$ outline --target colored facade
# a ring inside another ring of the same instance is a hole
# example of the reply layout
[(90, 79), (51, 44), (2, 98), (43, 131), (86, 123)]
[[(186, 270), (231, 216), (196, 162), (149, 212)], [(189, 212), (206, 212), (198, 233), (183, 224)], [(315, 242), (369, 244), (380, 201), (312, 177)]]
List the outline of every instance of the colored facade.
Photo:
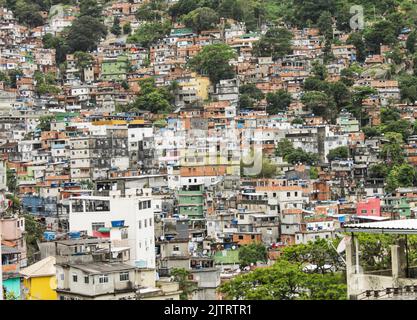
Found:
[(56, 270), (55, 265), (56, 261), (55, 257), (50, 256), (28, 267), (21, 270), (20, 273), (23, 277), (23, 290), (24, 296), (26, 300), (57, 300), (57, 294), (55, 290), (57, 281), (56, 276)]
[(179, 191), (178, 195), (179, 213), (180, 215), (184, 215), (190, 218), (202, 218), (204, 214), (204, 194), (202, 186), (196, 186), (195, 190), (188, 191), (184, 190)]
[(378, 198), (369, 198), (364, 201), (358, 202), (357, 207), (356, 214), (362, 216), (381, 216), (381, 200)]

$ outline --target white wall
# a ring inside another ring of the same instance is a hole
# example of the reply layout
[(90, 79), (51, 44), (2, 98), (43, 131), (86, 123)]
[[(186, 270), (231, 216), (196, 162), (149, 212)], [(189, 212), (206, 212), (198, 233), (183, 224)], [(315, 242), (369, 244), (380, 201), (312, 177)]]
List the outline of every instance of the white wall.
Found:
[[(81, 197), (78, 199), (87, 199), (110, 200), (110, 211), (102, 212), (73, 212), (72, 206), (70, 207), (69, 224), (70, 231), (79, 231), (86, 230), (89, 235), (92, 235), (92, 223), (104, 222), (106, 227), (111, 227), (111, 221), (118, 220), (124, 220), (127, 227), (128, 225), (128, 240), (131, 251), (131, 259), (129, 262), (134, 265), (136, 263), (143, 262), (147, 268), (155, 268), (154, 218), (154, 214), (152, 206), (146, 209), (139, 210), (139, 202), (150, 201), (151, 198), (132, 197), (128, 198), (92, 197)], [(141, 227), (139, 230), (139, 221), (141, 221)]]

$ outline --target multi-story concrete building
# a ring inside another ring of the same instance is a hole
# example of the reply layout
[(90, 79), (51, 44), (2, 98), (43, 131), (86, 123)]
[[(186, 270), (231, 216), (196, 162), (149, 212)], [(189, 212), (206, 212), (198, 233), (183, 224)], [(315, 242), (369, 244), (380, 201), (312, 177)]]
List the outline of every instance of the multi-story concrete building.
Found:
[(131, 249), (130, 264), (142, 268), (155, 268), (154, 213), (152, 207), (152, 198), (142, 197), (127, 193), (124, 197), (120, 196), (101, 197), (95, 196), (83, 196), (70, 198), (70, 202), (69, 225), (70, 231), (85, 231), (90, 235), (102, 228), (110, 228), (113, 221), (124, 221), (124, 225), (128, 227), (126, 237), (128, 244)]

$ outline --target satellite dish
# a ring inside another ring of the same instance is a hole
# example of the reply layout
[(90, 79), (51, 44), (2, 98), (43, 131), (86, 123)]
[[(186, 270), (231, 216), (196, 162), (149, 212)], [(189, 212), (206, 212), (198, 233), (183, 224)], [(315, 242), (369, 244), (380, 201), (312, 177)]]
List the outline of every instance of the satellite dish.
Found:
[(336, 250), (339, 254), (344, 252), (346, 249), (346, 241), (350, 239), (350, 237), (344, 237), (339, 244)]
[(236, 250), (236, 246), (233, 245), (232, 248), (232, 250)]

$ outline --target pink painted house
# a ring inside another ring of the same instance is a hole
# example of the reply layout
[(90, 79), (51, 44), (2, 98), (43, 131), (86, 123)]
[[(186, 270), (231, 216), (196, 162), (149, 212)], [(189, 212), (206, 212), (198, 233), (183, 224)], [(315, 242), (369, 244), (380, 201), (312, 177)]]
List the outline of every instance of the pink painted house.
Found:
[(363, 201), (359, 202), (358, 201), (356, 212), (357, 215), (362, 216), (381, 216), (381, 200), (378, 198), (369, 198)]
[(25, 227), (25, 219), (21, 217), (5, 217), (0, 219), (0, 229), (2, 233), (1, 241), (3, 245), (9, 246), (19, 251), (20, 251), (20, 267), (27, 267), (27, 250), (26, 241), (24, 237)]

